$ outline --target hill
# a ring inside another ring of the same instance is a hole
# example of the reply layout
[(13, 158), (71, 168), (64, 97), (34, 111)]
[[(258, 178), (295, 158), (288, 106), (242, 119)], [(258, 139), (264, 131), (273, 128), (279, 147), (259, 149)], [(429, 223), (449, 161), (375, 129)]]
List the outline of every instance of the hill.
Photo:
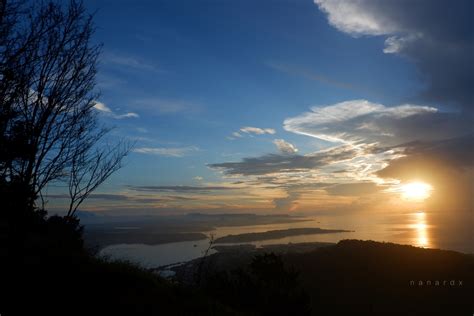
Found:
[[(358, 240), (344, 240), (335, 245), (320, 245), (309, 251), (289, 251), (285, 248), (276, 247), (277, 254), (286, 268), (270, 277), (278, 280), (281, 274), (296, 272), (298, 285), (286, 296), (291, 297), (293, 291), (300, 288), (306, 293), (312, 315), (344, 315), (356, 313), (362, 315), (471, 315), (474, 309), (473, 305), (474, 257), (453, 251), (419, 248), (411, 246)], [(234, 247), (210, 256), (204, 261), (199, 259), (182, 267), (175, 268), (178, 277), (186, 282), (193, 268), (205, 271), (205, 287), (209, 293), (230, 306), (245, 306), (246, 295), (239, 297), (234, 293), (256, 292), (241, 279), (257, 279), (262, 276), (255, 276), (251, 268), (254, 259), (269, 250), (250, 247)], [(264, 270), (271, 271), (271, 266)]]

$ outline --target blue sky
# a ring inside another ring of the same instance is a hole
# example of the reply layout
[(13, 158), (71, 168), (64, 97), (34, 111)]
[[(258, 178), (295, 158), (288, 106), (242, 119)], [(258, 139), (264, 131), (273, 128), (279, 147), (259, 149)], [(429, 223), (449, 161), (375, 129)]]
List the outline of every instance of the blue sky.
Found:
[[(199, 150), (190, 150), (180, 158), (155, 155), (131, 154), (126, 167), (114, 179), (123, 179), (132, 184), (193, 184), (195, 176), (217, 179), (214, 171), (207, 168), (205, 164), (277, 151), (271, 140), (281, 138), (293, 143), (304, 153), (319, 148), (323, 143), (284, 131), (281, 126), (285, 118), (299, 114), (313, 105), (326, 105), (349, 99), (368, 98), (373, 101), (388, 104), (402, 103), (414, 95), (420, 84), (413, 66), (406, 59), (382, 53), (384, 38), (354, 38), (340, 32), (328, 25), (326, 18), (311, 1), (235, 1), (93, 1), (85, 4), (92, 11), (97, 10), (96, 17), (97, 31), (95, 39), (104, 44), (98, 84), (102, 92), (101, 101), (116, 112), (136, 112), (140, 117), (112, 121), (117, 133), (138, 138), (136, 147), (184, 148), (195, 146)], [(276, 134), (229, 140), (230, 135), (244, 126), (252, 126), (276, 129)], [(324, 78), (325, 80), (310, 79), (312, 76)]]
[[(420, 180), (434, 190), (426, 202), (438, 203), (443, 196), (455, 196), (447, 207), (465, 208), (465, 189), (456, 190), (456, 195), (444, 185), (447, 176), (461, 188), (469, 179), (464, 168), (472, 168), (472, 152), (467, 149), (473, 140), (472, 75), (473, 30), (469, 27), (471, 2), (459, 0), (446, 11), (444, 1), (429, 1), (423, 6), (397, 1), (296, 0), (292, 1), (85, 1), (86, 8), (95, 14), (96, 32), (93, 40), (104, 45), (97, 80), (101, 96), (96, 107), (105, 124), (116, 127), (111, 134), (112, 139), (127, 139), (136, 143), (124, 167), (107, 181), (83, 207), (90, 210), (134, 212), (138, 209), (161, 213), (181, 211), (203, 211), (328, 212), (347, 212), (401, 209), (404, 185)], [(428, 163), (419, 165), (420, 156)]]

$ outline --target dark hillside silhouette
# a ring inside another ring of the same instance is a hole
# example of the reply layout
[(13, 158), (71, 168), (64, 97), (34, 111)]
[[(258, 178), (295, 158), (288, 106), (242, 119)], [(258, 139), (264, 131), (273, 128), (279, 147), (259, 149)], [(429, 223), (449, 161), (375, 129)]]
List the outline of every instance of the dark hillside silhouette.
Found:
[[(312, 315), (345, 315), (349, 313), (355, 313), (363, 315), (469, 315), (474, 308), (472, 299), (474, 276), (474, 256), (451, 251), (417, 248), (417, 247), (369, 241), (344, 240), (335, 245), (327, 245), (308, 252), (289, 252), (285, 250), (276, 255), (262, 255), (266, 250), (260, 250), (250, 247), (239, 247), (209, 256), (205, 261), (202, 286), (209, 294), (236, 308), (259, 310), (261, 314), (284, 315), (298, 310), (294, 304), (301, 307), (308, 306)], [(198, 267), (204, 259), (196, 259), (193, 263), (175, 268), (178, 278), (187, 284), (190, 269)], [(267, 307), (268, 298), (275, 295), (279, 298), (275, 304)], [(255, 262), (259, 263), (260, 268), (255, 271)]]
[[(300, 271), (305, 289), (310, 293), (315, 314), (320, 310), (343, 314), (357, 311), (367, 315), (462, 315), (472, 313), (474, 305), (472, 300), (474, 275), (474, 260), (471, 256), (451, 251), (419, 248), (394, 244), (367, 241), (345, 240), (332, 247), (326, 247), (314, 252), (301, 255), (288, 255), (285, 261)], [(454, 285), (448, 283), (454, 280)], [(439, 286), (434, 283), (440, 281)]]

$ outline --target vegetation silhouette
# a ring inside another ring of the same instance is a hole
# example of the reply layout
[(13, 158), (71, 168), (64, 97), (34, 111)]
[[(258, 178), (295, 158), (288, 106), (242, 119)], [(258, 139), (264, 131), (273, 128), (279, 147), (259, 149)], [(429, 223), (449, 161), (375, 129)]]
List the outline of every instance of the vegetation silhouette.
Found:
[[(265, 250), (249, 247), (235, 247), (235, 251), (229, 250), (211, 255), (207, 260), (208, 268), (202, 283), (208, 293), (235, 308), (258, 311), (258, 314), (265, 314), (269, 310), (278, 315), (278, 311), (285, 311), (289, 314), (304, 315), (307, 305), (312, 315), (345, 315), (349, 313), (364, 315), (466, 315), (474, 311), (474, 303), (472, 299), (474, 276), (474, 256), (451, 251), (419, 248), (411, 246), (360, 240), (344, 240), (335, 245), (321, 246), (311, 251), (301, 252), (293, 252), (285, 250), (276, 254), (265, 254)], [(187, 283), (186, 274), (194, 266), (197, 270), (200, 258), (182, 267), (176, 267), (177, 278)], [(272, 296), (272, 291), (288, 291), (273, 302), (274, 306), (266, 306), (267, 298)], [(285, 308), (293, 305), (294, 302), (298, 307)]]
[(98, 94), (95, 90), (95, 78), (100, 46), (90, 43), (94, 28), (92, 16), (88, 15), (80, 2), (71, 1), (67, 6), (53, 1), (28, 4), (24, 1), (1, 1), (0, 12), (0, 114), (0, 197), (4, 207), (0, 216), (15, 240), (20, 240), (28, 230), (46, 218), (44, 192), (48, 185), (60, 183), (67, 187), (70, 200), (65, 219), (75, 222), (75, 212), (84, 199), (114, 172), (120, 168), (122, 159), (129, 151), (130, 145), (122, 141), (108, 146), (105, 137), (110, 130), (100, 125), (95, 108)]
[(262, 315), (310, 315), (310, 310), (309, 297), (300, 285), (299, 274), (296, 270), (286, 267), (281, 257), (273, 253), (266, 253), (254, 256), (248, 265), (239, 267), (233, 270), (223, 270), (212, 272), (207, 272), (205, 280), (201, 286), (206, 293), (224, 303), (240, 311), (251, 314)]

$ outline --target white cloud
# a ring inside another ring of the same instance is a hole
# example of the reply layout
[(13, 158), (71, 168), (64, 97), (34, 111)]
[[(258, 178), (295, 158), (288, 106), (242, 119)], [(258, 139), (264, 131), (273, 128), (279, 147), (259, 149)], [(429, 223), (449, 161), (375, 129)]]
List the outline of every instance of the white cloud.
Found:
[(325, 12), (328, 16), (329, 23), (338, 29), (353, 36), (364, 35), (380, 35), (389, 34), (399, 31), (399, 26), (385, 16), (376, 14), (363, 5), (363, 1), (333, 0), (314, 0), (315, 4), (317, 4), (321, 11)]
[(321, 11), (325, 12), (328, 16), (329, 23), (336, 28), (355, 37), (362, 35), (370, 35), (374, 36), (381, 35), (396, 35), (388, 37), (385, 41), (384, 53), (400, 53), (409, 43), (422, 38), (424, 34), (413, 30), (409, 30), (398, 21), (390, 14), (384, 14), (377, 6), (375, 2), (364, 0), (360, 1), (338, 0), (313, 0), (317, 4)]
[(96, 102), (94, 106), (95, 109), (102, 112), (108, 113), (112, 113), (112, 110), (107, 106), (103, 103), (101, 102)]
[(277, 132), (273, 129), (269, 128), (262, 128), (246, 126), (241, 128), (240, 131), (244, 133), (251, 134), (261, 135), (266, 134), (274, 134)]
[(268, 134), (272, 135), (276, 133), (275, 129), (269, 128), (262, 128), (247, 126), (240, 128), (239, 131), (232, 132), (232, 136), (227, 136), (226, 138), (230, 140), (234, 140), (237, 138), (241, 138), (245, 136), (245, 134), (250, 135), (248, 136), (253, 137), (253, 135), (261, 135)]
[(286, 154), (294, 154), (298, 152), (298, 149), (292, 144), (282, 139), (275, 139), (273, 142), (281, 153)]
[(198, 181), (203, 181), (203, 177), (199, 176), (195, 176), (194, 178), (193, 176), (193, 180)]
[[(351, 100), (332, 105), (319, 107), (317, 106), (311, 108), (311, 112), (306, 112), (296, 117), (285, 119), (284, 124), (285, 130), (299, 134), (310, 136), (332, 142), (339, 142), (346, 143), (362, 141), (384, 141), (390, 143), (403, 141), (405, 140), (403, 136), (407, 134), (404, 130), (404, 120), (432, 114), (437, 112), (437, 108), (408, 104), (391, 107), (387, 107), (381, 104), (370, 102), (366, 100)], [(412, 126), (409, 130), (413, 132), (416, 126)], [(421, 134), (413, 134), (417, 137)]]
[(139, 115), (137, 113), (131, 112), (129, 112), (124, 114), (118, 115), (114, 115), (114, 118), (118, 119), (127, 118), (139, 118)]
[(94, 106), (92, 107), (98, 111), (99, 111), (105, 115), (111, 117), (115, 119), (134, 118), (138, 118), (139, 116), (137, 113), (131, 112), (126, 113), (122, 114), (117, 114), (110, 109), (107, 105), (101, 102), (96, 102)]
[(147, 154), (163, 156), (176, 157), (182, 157), (192, 152), (198, 151), (199, 149), (198, 147), (194, 146), (189, 146), (187, 147), (177, 147), (173, 148), (167, 147), (142, 147), (133, 149), (134, 152), (143, 154)]

